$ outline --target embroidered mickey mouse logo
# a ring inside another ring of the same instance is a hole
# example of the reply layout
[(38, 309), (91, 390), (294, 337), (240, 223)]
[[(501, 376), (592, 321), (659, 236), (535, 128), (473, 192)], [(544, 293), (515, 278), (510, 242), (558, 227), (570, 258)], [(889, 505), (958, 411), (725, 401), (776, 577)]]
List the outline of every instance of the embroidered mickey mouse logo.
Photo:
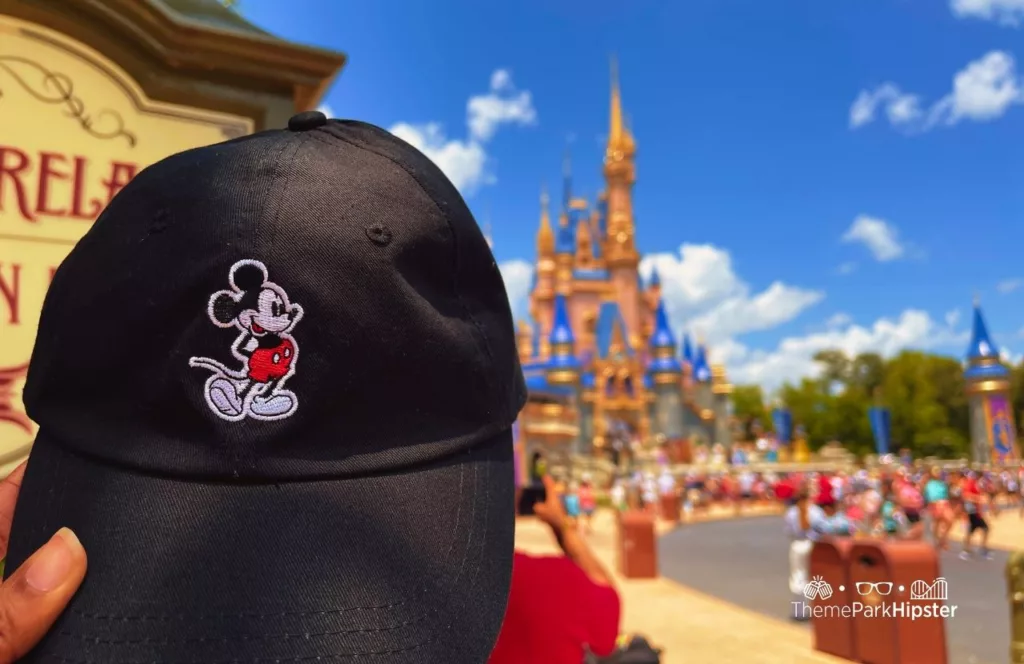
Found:
[(302, 317), (303, 309), (299, 304), (291, 302), (285, 290), (269, 280), (266, 266), (261, 261), (246, 259), (237, 262), (229, 269), (228, 280), (230, 288), (216, 292), (209, 299), (207, 313), (212, 323), (221, 328), (235, 328), (239, 333), (229, 350), (242, 366), (236, 370), (214, 359), (194, 356), (189, 359), (189, 366), (213, 372), (204, 385), (205, 400), (213, 413), (224, 420), (239, 421), (249, 417), (259, 420), (276, 420), (290, 417), (298, 409), (298, 398), (294, 392), (284, 389), (285, 383), (295, 373), (299, 348), (291, 333)]

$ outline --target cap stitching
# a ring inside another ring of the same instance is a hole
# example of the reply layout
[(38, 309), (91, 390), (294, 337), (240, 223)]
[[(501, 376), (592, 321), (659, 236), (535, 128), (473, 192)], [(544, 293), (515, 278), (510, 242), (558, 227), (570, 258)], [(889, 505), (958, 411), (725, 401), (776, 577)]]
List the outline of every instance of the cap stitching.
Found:
[[(356, 143), (343, 136), (331, 132), (329, 135), (356, 148), (366, 151), (388, 160), (406, 173), (434, 206), (437, 211), (445, 221), (453, 241), (453, 287), (454, 293), (465, 313), (477, 330), (483, 342), (483, 348), (488, 358), (493, 359), (493, 355), (487, 335), (482, 325), (473, 314), (462, 295), (459, 285), (460, 266), (459, 259), (459, 240), (448, 216), (435, 199), (423, 186), (412, 170), (394, 158), (369, 146)], [(330, 142), (315, 134), (309, 133), (310, 137), (330, 146)]]

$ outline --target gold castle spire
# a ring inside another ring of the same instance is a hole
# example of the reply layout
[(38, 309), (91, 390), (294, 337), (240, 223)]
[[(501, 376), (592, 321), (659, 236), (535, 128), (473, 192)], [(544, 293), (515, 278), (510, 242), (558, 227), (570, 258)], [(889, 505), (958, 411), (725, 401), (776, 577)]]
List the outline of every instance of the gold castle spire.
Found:
[(549, 198), (546, 187), (542, 187), (540, 199), (541, 211), (540, 227), (537, 236), (537, 250), (539, 256), (550, 256), (554, 254), (555, 246), (555, 239), (553, 230), (551, 224), (549, 210)]
[(576, 243), (577, 241), (576, 262), (580, 267), (589, 267), (593, 259), (593, 252), (591, 231), (589, 223), (587, 219), (581, 219), (577, 226)]
[(635, 151), (635, 143), (626, 124), (623, 111), (619, 81), (617, 58), (613, 54), (610, 65), (611, 74), (610, 124), (606, 157), (613, 158), (617, 156), (616, 161), (624, 157), (632, 156)]

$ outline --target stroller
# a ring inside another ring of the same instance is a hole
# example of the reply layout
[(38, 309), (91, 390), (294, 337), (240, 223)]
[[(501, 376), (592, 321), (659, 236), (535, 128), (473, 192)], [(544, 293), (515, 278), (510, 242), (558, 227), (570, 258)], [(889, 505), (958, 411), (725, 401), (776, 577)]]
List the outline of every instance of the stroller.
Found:
[(661, 649), (653, 648), (643, 636), (634, 636), (626, 646), (618, 649), (607, 657), (602, 658), (589, 653), (585, 656), (583, 664), (660, 664)]

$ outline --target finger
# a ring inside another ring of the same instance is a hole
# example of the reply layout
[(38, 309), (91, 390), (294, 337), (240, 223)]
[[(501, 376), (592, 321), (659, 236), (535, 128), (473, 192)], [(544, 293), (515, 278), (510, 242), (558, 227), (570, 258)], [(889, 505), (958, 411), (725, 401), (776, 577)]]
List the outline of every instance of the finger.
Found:
[(549, 496), (556, 493), (557, 485), (554, 479), (549, 475), (544, 475), (542, 479), (543, 484), (546, 491)]
[(51, 627), (83, 580), (86, 570), (86, 554), (75, 534), (67, 528), (63, 528), (31, 556), (0, 588), (0, 664), (11, 664), (31, 650)]
[(23, 462), (8, 475), (0, 484), (0, 558), (6, 556), (15, 507), (23, 478), (27, 462)]

